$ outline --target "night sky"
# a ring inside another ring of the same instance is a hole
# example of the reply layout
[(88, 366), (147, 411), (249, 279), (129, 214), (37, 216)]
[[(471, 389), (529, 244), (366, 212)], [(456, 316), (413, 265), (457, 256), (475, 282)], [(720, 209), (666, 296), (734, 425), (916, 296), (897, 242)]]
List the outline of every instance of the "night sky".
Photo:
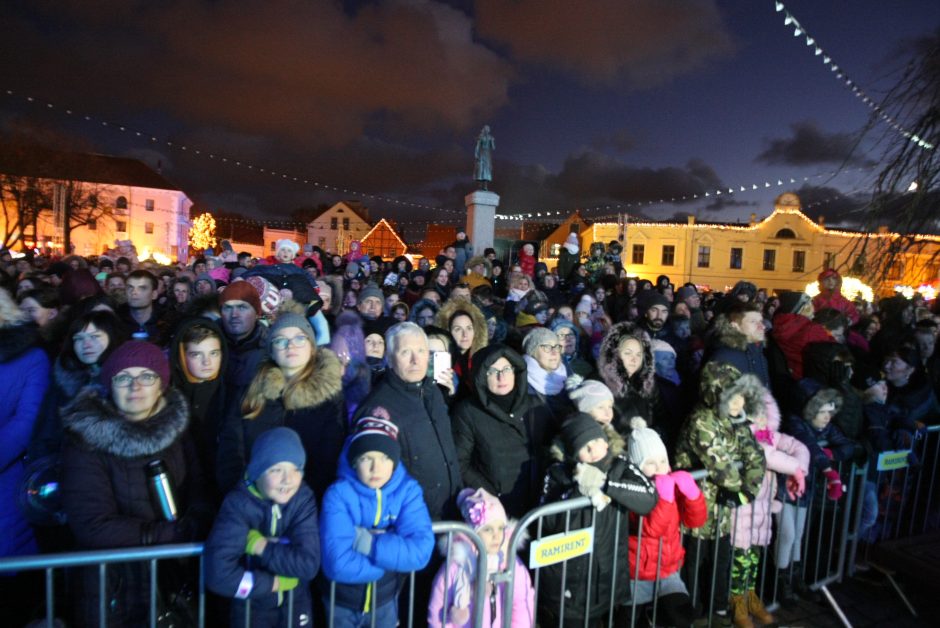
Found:
[[(806, 213), (836, 222), (857, 219), (891, 130), (880, 122), (863, 135), (872, 112), (785, 22), (772, 1), (601, 0), (285, 1), (64, 0), (4, 3), (0, 9), (0, 130), (69, 148), (136, 157), (156, 166), (200, 205), (259, 218), (284, 219), (292, 209), (372, 194), (382, 198), (364, 198), (374, 214), (396, 218), (411, 236), (430, 219), (460, 220), (464, 195), (472, 190), (473, 146), (482, 124), (489, 124), (496, 139), (493, 189), (502, 196), (501, 213), (570, 211), (579, 206), (589, 218), (624, 211), (659, 219), (694, 213), (702, 220), (730, 221), (770, 213), (773, 198), (782, 191), (797, 191), (811, 206)], [(785, 7), (840, 69), (877, 102), (882, 98), (909, 57), (913, 42), (940, 28), (940, 3), (935, 0), (790, 0)], [(254, 163), (253, 171), (206, 157), (208, 153)], [(392, 203), (391, 199), (428, 206), (415, 208)], [(314, 181), (350, 192), (319, 189)], [(715, 198), (714, 189), (737, 191)]]

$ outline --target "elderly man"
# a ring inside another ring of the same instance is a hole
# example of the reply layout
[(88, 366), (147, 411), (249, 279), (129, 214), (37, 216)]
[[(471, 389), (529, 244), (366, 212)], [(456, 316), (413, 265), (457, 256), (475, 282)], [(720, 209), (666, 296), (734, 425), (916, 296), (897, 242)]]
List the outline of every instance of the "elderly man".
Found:
[(393, 325), (386, 333), (386, 355), (389, 368), (360, 405), (354, 417), (371, 416), (376, 407), (384, 407), (398, 427), (402, 462), (407, 470), (420, 483), (432, 520), (441, 520), (456, 516), (455, 499), (462, 485), (459, 464), (451, 430), (451, 423), (446, 404), (439, 389), (428, 375), (429, 352), (427, 336), (420, 327), (410, 321)]

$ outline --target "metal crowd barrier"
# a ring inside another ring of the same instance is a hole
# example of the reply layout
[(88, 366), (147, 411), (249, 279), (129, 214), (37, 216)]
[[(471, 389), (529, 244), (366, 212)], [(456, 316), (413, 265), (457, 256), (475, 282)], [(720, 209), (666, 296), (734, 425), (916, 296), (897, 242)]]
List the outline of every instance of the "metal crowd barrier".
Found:
[[(0, 574), (42, 570), (45, 574), (45, 627), (52, 628), (56, 626), (55, 583), (55, 571), (68, 568), (97, 567), (98, 577), (98, 605), (99, 627), (104, 628), (108, 625), (108, 599), (106, 583), (109, 565), (135, 563), (149, 564), (149, 605), (148, 626), (155, 628), (163, 618), (159, 613), (158, 561), (174, 559), (197, 559), (199, 564), (195, 602), (196, 625), (201, 628), (206, 625), (206, 595), (202, 544), (194, 543), (75, 552), (17, 557), (0, 558)], [(477, 549), (476, 567), (478, 575), (487, 573), (487, 559), (485, 545), (471, 527), (462, 522), (434, 522), (431, 527), (435, 535), (446, 535), (446, 557), (444, 561), (445, 586), (444, 612), (449, 608), (448, 589), (451, 560), (451, 548), (455, 534), (461, 534), (471, 541)], [(470, 619), (473, 628), (481, 628), (485, 596), (486, 579), (477, 577)], [(414, 623), (415, 573), (411, 571), (409, 579), (407, 626), (424, 626), (426, 618), (422, 617)], [(335, 583), (330, 584), (330, 602), (326, 612), (332, 627), (335, 601)], [(293, 607), (294, 593), (292, 589), (287, 596), (289, 628), (293, 621)], [(251, 626), (251, 601), (246, 599), (245, 612), (245, 626)], [(375, 612), (371, 616), (373, 628), (375, 627)], [(380, 606), (373, 602), (373, 611)]]

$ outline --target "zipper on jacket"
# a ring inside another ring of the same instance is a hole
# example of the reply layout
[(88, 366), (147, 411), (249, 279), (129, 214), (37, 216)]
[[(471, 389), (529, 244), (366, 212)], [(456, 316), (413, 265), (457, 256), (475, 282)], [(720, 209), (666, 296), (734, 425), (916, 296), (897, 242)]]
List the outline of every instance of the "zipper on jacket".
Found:
[[(269, 538), (277, 537), (278, 522), (281, 517), (281, 511), (278, 504), (273, 504), (271, 510), (271, 522), (269, 530)], [(278, 600), (277, 605), (280, 607), (283, 603), (284, 592), (279, 589), (277, 593)]]
[[(377, 528), (381, 520), (382, 502), (382, 492), (380, 487), (376, 489), (377, 506), (373, 524), (373, 528)], [(363, 609), (363, 613), (367, 613), (372, 605), (374, 589), (374, 583), (369, 583), (367, 584), (365, 601)]]

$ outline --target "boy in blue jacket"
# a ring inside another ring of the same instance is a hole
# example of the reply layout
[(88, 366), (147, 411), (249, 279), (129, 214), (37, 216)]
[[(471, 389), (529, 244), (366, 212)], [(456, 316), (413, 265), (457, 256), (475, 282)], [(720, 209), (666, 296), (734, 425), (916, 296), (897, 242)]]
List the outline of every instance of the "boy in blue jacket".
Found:
[[(320, 542), (323, 553), (323, 573), (329, 581), (336, 583), (335, 606), (332, 610), (332, 625), (340, 628), (372, 625), (372, 613), (377, 627), (395, 626), (398, 621), (397, 599), (406, 573), (424, 568), (430, 559), (434, 545), (430, 516), (420, 486), (401, 465), (397, 428), (383, 408), (375, 408), (370, 416), (359, 418), (352, 435), (348, 438), (339, 462), (338, 479), (327, 491), (323, 500), (320, 527)], [(329, 615), (330, 594), (327, 582), (322, 592)]]
[[(264, 432), (254, 443), (244, 483), (226, 496), (204, 548), (207, 587), (217, 594), (233, 599), (230, 626), (270, 627), (287, 626), (289, 622), (288, 592), (293, 591), (293, 626), (309, 626), (312, 622), (312, 602), (309, 585), (319, 569), (320, 556), (316, 501), (312, 490), (302, 482), (306, 455), (298, 434), (285, 426)], [(246, 622), (246, 600), (250, 602), (250, 620)]]

